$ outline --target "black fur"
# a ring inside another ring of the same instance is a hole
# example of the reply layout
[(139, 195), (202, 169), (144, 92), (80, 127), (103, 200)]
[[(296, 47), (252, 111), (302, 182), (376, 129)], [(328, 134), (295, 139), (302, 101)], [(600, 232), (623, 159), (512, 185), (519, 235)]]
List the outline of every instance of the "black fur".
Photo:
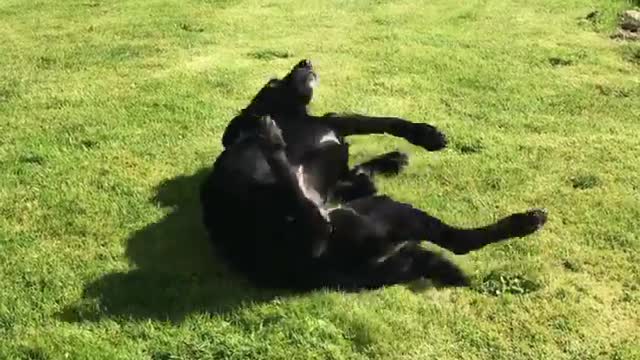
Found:
[[(315, 116), (308, 113), (307, 107), (313, 96), (313, 84), (318, 77), (307, 60), (296, 65), (286, 77), (269, 81), (243, 111), (231, 121), (222, 138), (225, 150), (221, 153), (201, 188), (203, 219), (213, 243), (228, 264), (259, 286), (295, 289), (330, 287), (349, 289), (373, 288), (428, 277), (443, 285), (468, 285), (468, 279), (458, 267), (443, 257), (419, 246), (419, 242), (427, 240), (457, 254), (464, 254), (492, 243), (533, 233), (546, 222), (546, 212), (535, 210), (511, 215), (491, 225), (472, 229), (461, 229), (446, 224), (422, 211), (377, 194), (372, 178), (375, 173), (396, 174), (407, 164), (407, 155), (396, 152), (385, 154), (349, 169), (347, 135), (385, 133), (397, 136), (433, 152), (446, 146), (446, 137), (433, 126), (390, 117), (369, 117), (361, 115), (335, 115)], [(328, 134), (334, 134), (337, 141), (319, 141)], [(331, 209), (330, 202), (337, 202), (339, 207)]]

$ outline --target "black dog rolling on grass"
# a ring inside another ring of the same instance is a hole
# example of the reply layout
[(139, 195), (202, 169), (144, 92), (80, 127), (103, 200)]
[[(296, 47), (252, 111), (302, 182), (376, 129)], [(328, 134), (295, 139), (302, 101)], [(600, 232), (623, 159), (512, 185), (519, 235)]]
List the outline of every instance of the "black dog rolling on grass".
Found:
[(548, 217), (542, 209), (513, 214), (487, 226), (465, 229), (448, 225), (421, 210), (376, 193), (373, 176), (380, 173), (397, 174), (407, 163), (407, 155), (397, 152), (384, 154), (350, 169), (348, 165), (348, 145), (344, 137), (357, 134), (392, 134), (433, 152), (446, 147), (446, 137), (434, 127), (397, 118), (331, 114), (316, 116), (309, 114), (307, 107), (312, 98), (317, 77), (310, 62), (303, 59), (284, 78), (270, 80), (228, 126), (222, 138), (225, 149), (216, 160), (210, 173), (201, 186), (203, 220), (218, 253), (230, 267), (244, 275), (256, 286), (305, 290), (325, 287), (352, 290), (373, 288), (427, 278), (443, 286), (464, 286), (470, 282), (459, 267), (440, 255), (420, 247), (419, 242), (426, 240), (457, 254), (464, 254), (502, 240), (529, 235), (542, 227)]

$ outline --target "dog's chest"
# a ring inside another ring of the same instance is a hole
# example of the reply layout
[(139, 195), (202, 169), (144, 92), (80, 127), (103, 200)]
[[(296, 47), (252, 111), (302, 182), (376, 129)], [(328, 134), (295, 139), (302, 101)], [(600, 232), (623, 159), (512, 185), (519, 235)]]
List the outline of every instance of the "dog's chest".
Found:
[(287, 145), (302, 152), (305, 152), (320, 145), (335, 144), (343, 143), (336, 132), (332, 129), (321, 124), (310, 122), (289, 122), (281, 124), (281, 128)]

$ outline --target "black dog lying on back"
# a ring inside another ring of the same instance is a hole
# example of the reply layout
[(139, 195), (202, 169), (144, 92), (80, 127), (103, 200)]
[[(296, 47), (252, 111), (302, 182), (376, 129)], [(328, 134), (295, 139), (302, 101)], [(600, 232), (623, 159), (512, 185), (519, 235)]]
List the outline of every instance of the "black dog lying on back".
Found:
[(397, 118), (329, 114), (322, 116), (311, 116), (307, 110), (317, 78), (310, 62), (303, 60), (283, 78), (270, 80), (240, 114), (231, 121), (223, 136), (224, 150), (214, 163), (212, 171), (200, 187), (203, 219), (214, 247), (233, 269), (243, 274), (257, 286), (305, 290), (323, 287), (350, 289), (374, 288), (428, 277), (441, 285), (458, 286), (468, 285), (468, 279), (458, 267), (443, 257), (419, 246), (420, 241), (427, 240), (457, 254), (464, 254), (492, 243), (533, 233), (545, 223), (547, 215), (542, 209), (513, 214), (487, 226), (471, 229), (461, 229), (446, 224), (422, 211), (377, 194), (372, 178), (376, 173), (397, 173), (407, 162), (406, 155), (397, 152), (385, 154), (349, 169), (347, 135), (385, 133), (401, 137), (432, 152), (446, 147), (446, 137), (434, 127)]

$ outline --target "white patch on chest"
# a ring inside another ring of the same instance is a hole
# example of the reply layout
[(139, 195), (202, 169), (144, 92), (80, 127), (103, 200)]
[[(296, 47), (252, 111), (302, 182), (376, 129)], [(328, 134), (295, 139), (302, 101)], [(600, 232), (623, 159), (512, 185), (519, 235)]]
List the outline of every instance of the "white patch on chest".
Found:
[(336, 132), (330, 131), (321, 137), (319, 142), (320, 144), (328, 142), (331, 142), (335, 143), (340, 144), (340, 142), (337, 137), (335, 133)]

